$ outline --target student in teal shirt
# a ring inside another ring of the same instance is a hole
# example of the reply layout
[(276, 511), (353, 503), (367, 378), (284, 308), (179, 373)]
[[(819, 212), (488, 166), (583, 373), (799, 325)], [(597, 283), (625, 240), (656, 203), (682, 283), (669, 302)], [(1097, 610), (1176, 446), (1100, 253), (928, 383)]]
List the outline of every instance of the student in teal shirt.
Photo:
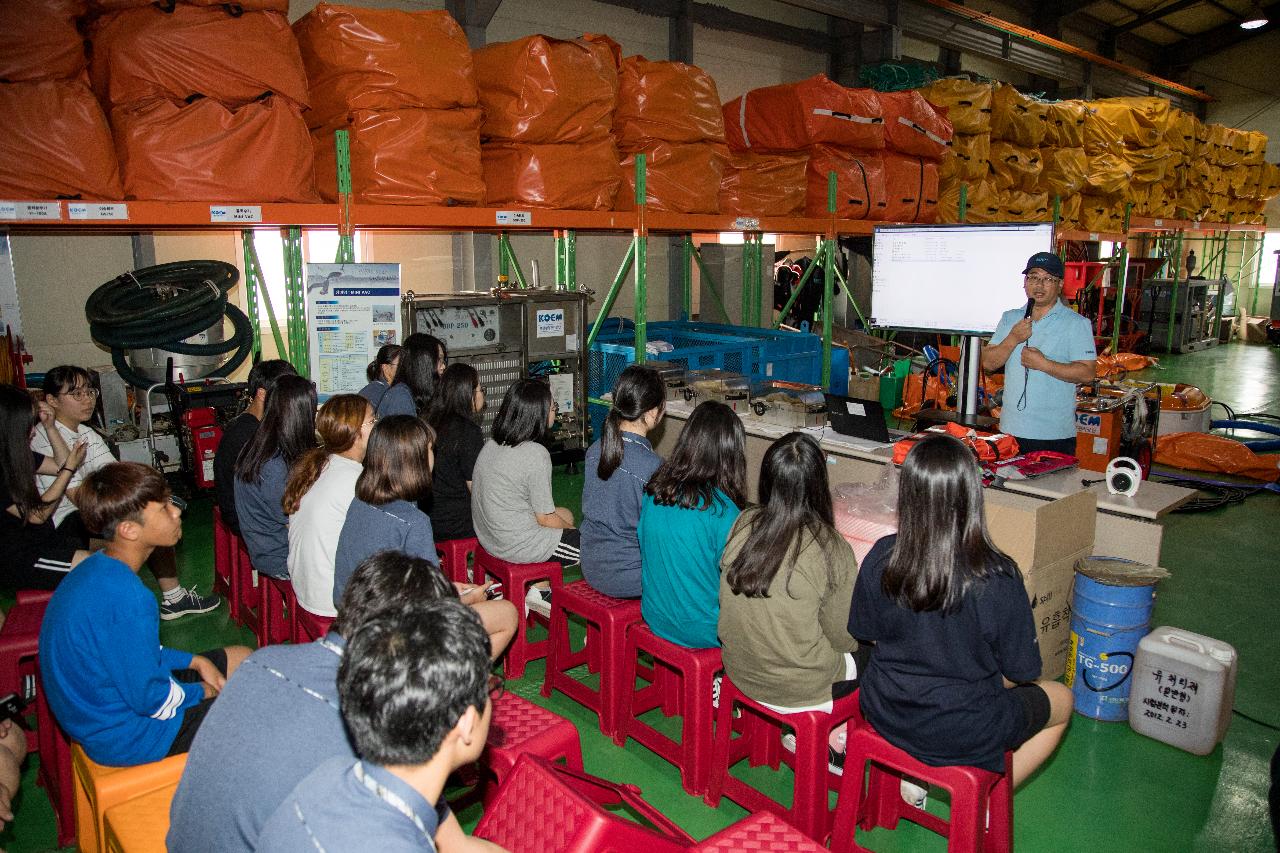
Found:
[(652, 631), (668, 641), (690, 648), (719, 648), (717, 629), (719, 613), (719, 562), (730, 532), (746, 500), (745, 432), (738, 416), (726, 405), (708, 400), (696, 407), (678, 439), (671, 457), (654, 472), (646, 487), (638, 528), (641, 553), (642, 616)]

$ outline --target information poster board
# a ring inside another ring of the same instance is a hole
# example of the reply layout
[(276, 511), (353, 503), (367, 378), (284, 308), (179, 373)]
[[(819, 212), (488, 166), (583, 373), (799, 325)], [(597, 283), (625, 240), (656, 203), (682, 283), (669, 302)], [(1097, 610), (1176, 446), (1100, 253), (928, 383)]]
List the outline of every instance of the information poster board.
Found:
[(328, 264), (308, 263), (306, 267), (307, 306), (312, 377), (320, 396), (357, 392), (367, 383), (366, 368), (382, 345), (401, 343), (400, 312), (400, 267), (398, 263)]

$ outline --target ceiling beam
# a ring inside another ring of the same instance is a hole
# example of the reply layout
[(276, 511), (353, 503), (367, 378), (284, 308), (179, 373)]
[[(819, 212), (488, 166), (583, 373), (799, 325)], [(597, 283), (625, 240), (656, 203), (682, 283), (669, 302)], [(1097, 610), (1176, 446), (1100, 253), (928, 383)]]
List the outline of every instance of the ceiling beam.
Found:
[(1136, 29), (1149, 23), (1161, 22), (1167, 16), (1191, 7), (1202, 4), (1204, 0), (1176, 0), (1176, 1), (1139, 14), (1131, 20), (1112, 27), (1111, 32), (1117, 35)]
[[(1180, 38), (1187, 38), (1190, 34), (1168, 23), (1162, 19), (1151, 22), (1167, 31), (1172, 33)], [(1143, 10), (1139, 9), (1119, 0), (1106, 0), (1112, 5), (1116, 6), (1133, 15), (1140, 15), (1144, 14)], [(1115, 25), (1111, 24), (1105, 24), (1107, 29), (1114, 29)]]
[[(1119, 36), (1116, 40), (1117, 48), (1129, 55), (1137, 58), (1150, 65), (1156, 64), (1162, 55), (1164, 48), (1154, 42), (1132, 33), (1127, 33)], [(1078, 13), (1070, 16), (1069, 23), (1070, 28), (1099, 41), (1111, 25), (1087, 13)]]
[(1262, 13), (1270, 22), (1258, 29), (1246, 30), (1241, 28), (1237, 19), (1168, 46), (1165, 50), (1166, 61), (1161, 68), (1171, 74), (1182, 74), (1194, 63), (1256, 38), (1261, 35), (1280, 30), (1280, 2), (1274, 2), (1262, 7)]
[(786, 44), (794, 45), (825, 53), (829, 50), (830, 36), (824, 31), (794, 26), (733, 11), (720, 6), (681, 0), (598, 0), (604, 4), (627, 8), (650, 16), (670, 18), (686, 18), (690, 26), (695, 25), (715, 30), (739, 33)]

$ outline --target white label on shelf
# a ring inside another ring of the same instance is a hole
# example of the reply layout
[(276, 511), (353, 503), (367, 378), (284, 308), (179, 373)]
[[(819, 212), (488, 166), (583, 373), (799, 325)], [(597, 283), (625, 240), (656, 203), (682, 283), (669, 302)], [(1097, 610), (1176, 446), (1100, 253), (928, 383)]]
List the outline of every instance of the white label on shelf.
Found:
[(514, 211), (500, 210), (496, 212), (496, 224), (501, 225), (528, 225), (532, 224), (532, 215), (530, 211)]
[(127, 204), (119, 203), (98, 203), (68, 202), (68, 217), (72, 220), (125, 220), (129, 218)]
[(578, 350), (578, 335), (573, 333), (565, 335), (565, 350), (571, 352)]
[(1089, 241), (1099, 241), (1100, 237), (1099, 233), (1095, 232), (1089, 232)]
[(215, 223), (233, 222), (254, 223), (262, 222), (262, 209), (260, 205), (215, 205), (210, 207), (210, 222)]
[(542, 338), (563, 336), (565, 332), (565, 309), (538, 309), (536, 313), (536, 338)]
[(0, 220), (19, 220), (23, 221), (38, 220), (61, 220), (61, 202), (0, 201)]
[(753, 231), (758, 231), (760, 228), (760, 222), (758, 218), (748, 217), (737, 217), (733, 223), (734, 230)]
[(1154, 219), (1154, 227), (1162, 227), (1164, 223), (1162, 218)]

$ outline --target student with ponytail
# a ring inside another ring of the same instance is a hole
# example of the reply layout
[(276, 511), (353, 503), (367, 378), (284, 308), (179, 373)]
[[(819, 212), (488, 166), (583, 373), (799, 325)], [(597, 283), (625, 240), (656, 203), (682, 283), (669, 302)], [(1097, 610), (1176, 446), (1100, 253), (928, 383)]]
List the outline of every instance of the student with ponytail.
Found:
[(375, 421), (373, 408), (363, 395), (346, 394), (332, 397), (320, 409), (316, 419), (317, 446), (307, 451), (291, 469), (283, 499), (283, 510), (290, 518), (288, 533), (289, 543), (288, 569), (299, 603), (305, 610), (320, 616), (336, 616), (332, 598), (335, 560), (339, 536), (355, 493), (357, 479), (361, 476), (367, 442)]
[(363, 397), (376, 409), (395, 377), (401, 357), (402, 347), (396, 344), (386, 344), (379, 348), (375, 358), (367, 367), (366, 373), (368, 384), (357, 393)]
[(601, 436), (586, 452), (582, 504), (583, 508), (581, 562), (584, 579), (597, 591), (618, 598), (639, 598), (641, 593), (641, 555), (637, 531), (645, 486), (662, 461), (652, 448), (647, 436), (663, 418), (666, 388), (657, 372), (640, 365), (631, 365), (623, 371), (614, 387), (612, 405), (604, 423)]
[(399, 362), (390, 385), (375, 406), (375, 413), (380, 417), (395, 415), (413, 415), (425, 417), (436, 392), (440, 376), (444, 371), (447, 359), (447, 352), (444, 343), (435, 337), (425, 333), (413, 333), (406, 338), (400, 353)]

